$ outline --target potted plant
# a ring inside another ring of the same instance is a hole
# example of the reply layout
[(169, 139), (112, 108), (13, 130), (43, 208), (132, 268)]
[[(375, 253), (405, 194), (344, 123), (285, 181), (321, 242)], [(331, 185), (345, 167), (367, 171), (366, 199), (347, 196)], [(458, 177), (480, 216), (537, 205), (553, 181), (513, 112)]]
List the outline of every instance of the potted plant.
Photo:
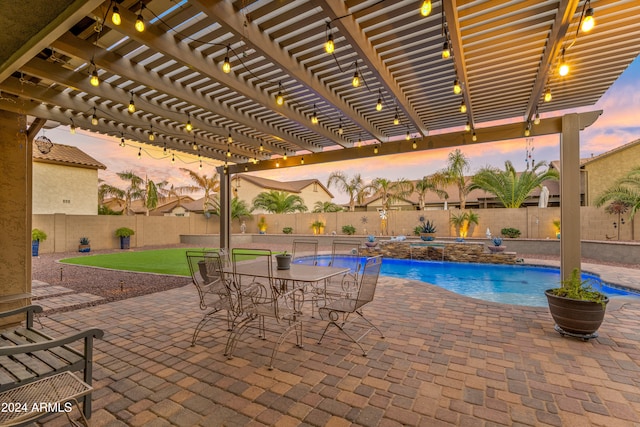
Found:
[(292, 258), (290, 254), (287, 253), (287, 251), (283, 251), (285, 252), (281, 254), (276, 254), (277, 268), (279, 270), (289, 270)]
[(266, 218), (263, 216), (261, 216), (259, 220), (257, 225), (259, 230), (259, 234), (266, 234), (267, 227)]
[(115, 235), (120, 238), (120, 248), (123, 249), (129, 249), (130, 247), (130, 236), (131, 236), (135, 234), (134, 230), (131, 229), (126, 227), (122, 227), (120, 228), (119, 228), (115, 231)]
[(39, 254), (39, 245), (41, 241), (45, 241), (47, 238), (47, 234), (43, 231), (36, 228), (35, 227), (32, 231), (32, 256), (36, 256), (36, 258)]
[(313, 234), (324, 234), (324, 230), (325, 224), (320, 220), (315, 220), (311, 225), (312, 231), (313, 229)]
[(284, 227), (282, 230), (284, 234), (292, 234), (293, 232), (293, 228), (291, 227)]
[(90, 242), (89, 238), (85, 237), (81, 237), (79, 241), (79, 245), (78, 250), (80, 252), (90, 252)]
[(488, 245), (488, 249), (493, 253), (499, 252), (503, 252), (506, 248), (505, 246), (502, 246), (503, 239), (499, 237), (494, 237), (492, 240), (493, 245)]
[(378, 243), (376, 240), (376, 239), (375, 235), (368, 235), (367, 238), (368, 239), (364, 242), (367, 247), (375, 247)]
[(594, 289), (590, 280), (582, 280), (580, 270), (575, 267), (570, 278), (561, 281), (561, 287), (546, 290), (545, 294), (547, 298), (550, 312), (555, 323), (555, 330), (563, 336), (567, 335), (587, 340), (598, 336), (597, 331), (603, 321), (607, 304), (610, 300), (606, 295)]
[(346, 225), (342, 226), (342, 232), (347, 235), (354, 235), (356, 231), (355, 227), (351, 225)]
[(561, 235), (561, 223), (559, 219), (557, 219), (552, 222), (555, 229), (556, 238), (559, 239), (560, 239)]
[(429, 220), (425, 220), (425, 217), (422, 216), (418, 219), (421, 223), (421, 228), (419, 234), (422, 240), (427, 241), (431, 241), (435, 239), (436, 228), (434, 223)]

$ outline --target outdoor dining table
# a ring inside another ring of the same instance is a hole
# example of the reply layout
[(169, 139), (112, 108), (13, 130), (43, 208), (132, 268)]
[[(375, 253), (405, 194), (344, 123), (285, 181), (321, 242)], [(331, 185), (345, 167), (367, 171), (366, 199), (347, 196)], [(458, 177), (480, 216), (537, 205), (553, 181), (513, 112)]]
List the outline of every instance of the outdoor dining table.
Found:
[[(298, 283), (311, 284), (325, 281), (333, 277), (348, 273), (351, 269), (347, 267), (334, 267), (292, 263), (290, 269), (284, 270), (273, 268), (271, 278), (280, 283), (287, 283), (291, 282)], [(236, 264), (235, 272), (231, 264), (223, 269), (226, 274), (235, 274), (243, 276), (258, 277), (268, 278), (269, 274), (265, 264), (261, 262), (249, 261), (244, 261)]]

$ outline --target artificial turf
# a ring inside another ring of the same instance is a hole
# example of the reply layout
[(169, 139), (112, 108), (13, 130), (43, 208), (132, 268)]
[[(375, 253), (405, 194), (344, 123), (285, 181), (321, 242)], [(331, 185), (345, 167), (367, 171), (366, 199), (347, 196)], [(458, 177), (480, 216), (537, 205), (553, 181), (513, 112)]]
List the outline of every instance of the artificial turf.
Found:
[[(171, 249), (166, 249), (139, 251), (132, 252), (128, 251), (119, 253), (93, 255), (63, 259), (59, 262), (70, 264), (92, 266), (111, 269), (131, 271), (190, 276), (190, 274), (185, 253), (192, 250), (196, 251), (209, 250), (213, 249), (193, 248), (173, 248)], [(248, 253), (246, 259), (254, 258)]]

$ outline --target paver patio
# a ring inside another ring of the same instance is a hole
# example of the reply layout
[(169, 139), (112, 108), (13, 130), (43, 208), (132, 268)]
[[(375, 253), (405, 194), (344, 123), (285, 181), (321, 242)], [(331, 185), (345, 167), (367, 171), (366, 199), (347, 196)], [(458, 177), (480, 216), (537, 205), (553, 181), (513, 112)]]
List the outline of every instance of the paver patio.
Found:
[[(614, 300), (610, 305), (598, 339), (587, 342), (564, 338), (554, 331), (548, 309), (505, 305), (475, 300), (424, 283), (381, 277), (375, 301), (366, 310), (369, 316), (386, 334), (385, 340), (372, 332), (363, 342), (372, 349), (366, 358), (356, 348), (333, 333), (319, 346), (315, 342), (324, 324), (311, 318), (306, 324), (305, 349), (297, 349), (290, 340), (282, 346), (273, 371), (266, 368), (273, 340), (261, 341), (253, 332), (244, 336), (233, 359), (229, 360), (222, 354), (227, 334), (224, 321), (204, 329), (195, 348), (190, 346), (191, 333), (200, 316), (195, 289), (191, 286), (59, 314), (41, 319), (44, 325), (61, 333), (77, 327), (99, 327), (105, 329), (105, 339), (96, 343), (93, 426), (333, 425), (492, 426), (496, 425), (575, 426), (640, 426), (640, 304)], [(46, 419), (45, 426), (67, 425), (64, 415)]]

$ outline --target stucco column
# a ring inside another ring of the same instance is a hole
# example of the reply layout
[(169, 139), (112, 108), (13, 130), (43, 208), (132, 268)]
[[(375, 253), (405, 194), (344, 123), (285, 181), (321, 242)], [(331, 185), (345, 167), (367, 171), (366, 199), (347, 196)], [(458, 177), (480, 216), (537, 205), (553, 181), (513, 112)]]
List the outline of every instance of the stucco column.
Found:
[(560, 142), (560, 162), (561, 230), (561, 277), (565, 279), (569, 278), (574, 268), (581, 268), (580, 206), (580, 152), (579, 135), (580, 125), (578, 113), (563, 115), (562, 126), (562, 132)]
[(0, 171), (0, 245), (0, 298), (9, 299), (13, 297), (18, 298), (8, 302), (0, 303), (0, 310), (7, 310), (28, 304), (29, 299), (19, 298), (20, 294), (27, 294), (31, 292), (31, 241), (32, 209), (31, 200), (32, 144), (27, 141), (26, 124), (26, 117), (18, 114), (0, 110), (0, 152), (2, 156)]

